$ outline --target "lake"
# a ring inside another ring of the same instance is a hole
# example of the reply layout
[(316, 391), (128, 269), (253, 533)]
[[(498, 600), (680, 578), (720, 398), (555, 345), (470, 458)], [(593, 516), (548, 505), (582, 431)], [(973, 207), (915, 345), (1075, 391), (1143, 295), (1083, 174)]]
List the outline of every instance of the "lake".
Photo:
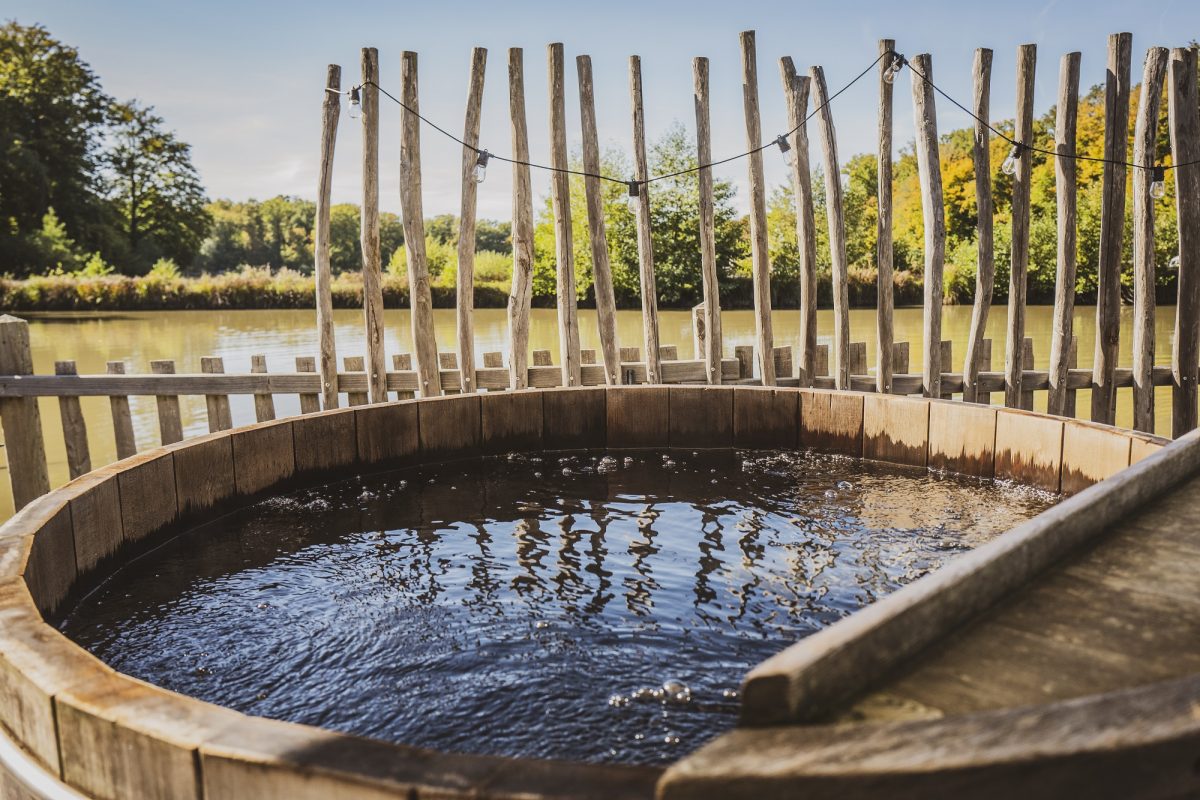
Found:
[[(252, 354), (266, 354), (269, 371), (293, 372), (295, 356), (317, 354), (314, 311), (291, 310), (242, 310), (29, 314), (35, 373), (54, 374), (54, 360), (75, 359), (80, 373), (104, 373), (109, 360), (126, 360), (128, 373), (148, 372), (151, 359), (175, 359), (177, 372), (199, 372), (202, 356), (222, 356), (226, 372), (249, 372)], [(93, 465), (100, 466), (116, 458), (108, 398), (84, 397), (82, 405), (89, 432)], [(57, 400), (44, 398), (40, 403), (52, 484), (59, 485), (69, 479)], [(479, 309), (475, 315), (477, 359), (486, 351), (506, 351), (507, 327), (504, 309)], [(361, 311), (339, 310), (335, 312), (338, 357), (364, 354), (364, 335)], [(677, 345), (680, 358), (693, 357), (690, 311), (661, 311), (661, 343)], [(1027, 309), (1027, 335), (1034, 338), (1035, 368), (1048, 368), (1052, 307), (1034, 306)], [(954, 361), (947, 369), (961, 371), (971, 310), (967, 305), (944, 308), (943, 337), (954, 342)], [(920, 308), (901, 308), (895, 313), (895, 340), (910, 342), (911, 370), (919, 371), (922, 335)], [(158, 427), (153, 397), (130, 398), (139, 450), (158, 445)], [(753, 311), (741, 310), (722, 313), (726, 356), (735, 345), (754, 344)], [(550, 350), (559, 364), (555, 310), (533, 309), (531, 323), (531, 348)], [(389, 309), (386, 315), (388, 364), (392, 353), (412, 352), (408, 310)], [(1075, 331), (1079, 339), (1079, 367), (1089, 367), (1094, 347), (1095, 308), (1083, 307), (1076, 310)], [(869, 366), (875, 363), (875, 310), (859, 309), (850, 311), (851, 341), (866, 341)], [(1160, 307), (1157, 312), (1156, 351), (1158, 364), (1169, 364), (1175, 307)], [(181, 402), (185, 436), (207, 433), (204, 397), (182, 397)], [(799, 316), (795, 309), (783, 309), (772, 315), (776, 345), (797, 344)], [(1002, 370), (1006, 307), (993, 307), (986, 330), (993, 341), (993, 367)], [(623, 346), (641, 346), (640, 311), (618, 311), (619, 338)], [(434, 311), (437, 337), (441, 351), (455, 348), (454, 310), (440, 309)], [(1170, 435), (1170, 387), (1157, 388), (1156, 433)], [(594, 310), (579, 311), (582, 347), (600, 349)], [(1121, 366), (1132, 365), (1132, 308), (1122, 307)], [(235, 426), (255, 421), (251, 396), (234, 396), (230, 402)], [(1119, 390), (1117, 424), (1132, 425), (1131, 389)], [(13, 513), (6, 464), (0, 477), (0, 520)], [(833, 316), (831, 310), (821, 310), (818, 319), (819, 342), (832, 343)], [(278, 415), (299, 413), (297, 396), (276, 396)], [(1089, 392), (1079, 391), (1077, 409), (1090, 409)], [(1045, 410), (1046, 392), (1035, 393), (1035, 408)]]

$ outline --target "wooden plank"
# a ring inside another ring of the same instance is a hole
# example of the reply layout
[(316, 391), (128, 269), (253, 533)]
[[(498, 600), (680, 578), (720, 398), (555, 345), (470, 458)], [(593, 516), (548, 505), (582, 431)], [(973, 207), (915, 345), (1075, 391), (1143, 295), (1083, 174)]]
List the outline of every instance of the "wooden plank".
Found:
[[(460, 394), (461, 380), (461, 376), (456, 353), (450, 352), (441, 352), (438, 357), (439, 359), (439, 373), (441, 377), (445, 394)], [(457, 384), (451, 387), (445, 385), (446, 372), (456, 372)]]
[[(1155, 417), (1155, 394), (1152, 377), (1155, 354), (1155, 295), (1156, 277), (1154, 221), (1154, 199), (1150, 193), (1151, 185), (1156, 176), (1153, 169), (1133, 169), (1133, 262), (1134, 284), (1133, 339), (1133, 428), (1153, 434)], [(1147, 50), (1135, 129), (1133, 162), (1147, 166), (1156, 163), (1159, 113), (1168, 57), (1167, 48), (1153, 47)]]
[[(345, 370), (350, 373), (363, 373), (365, 368), (365, 362), (363, 357), (357, 356), (348, 356), (343, 358), (343, 365)], [(353, 407), (367, 404), (369, 402), (368, 393), (356, 391), (354, 392), (347, 392), (347, 402), (349, 406)]]
[[(1032, 337), (1026, 337), (1023, 342), (1022, 359), (1024, 365), (1030, 368), (1035, 367), (1034, 354), (1034, 345)], [(1033, 411), (1033, 387), (1024, 385), (1024, 379), (1023, 383), (1019, 407), (1025, 410)]]
[[(991, 339), (983, 339), (982, 345), (979, 349), (979, 360), (976, 372), (976, 376), (980, 376), (984, 372), (991, 372), (993, 367), (993, 343)], [(991, 403), (991, 393), (980, 390), (977, 392), (975, 402), (987, 405)], [(1003, 386), (1003, 379), (1000, 384)]]
[[(226, 394), (205, 394), (208, 425), (210, 433), (227, 430), (233, 427), (229, 400)], [(206, 374), (220, 374), (224, 372), (223, 361), (220, 357), (201, 357), (201, 371)]]
[[(579, 55), (576, 60), (579, 89), (583, 166), (585, 174), (583, 178), (593, 276), (593, 290), (596, 306), (596, 313), (607, 384), (614, 385), (621, 383), (616, 322), (616, 311), (601, 189), (600, 158), (590, 55)], [(657, 363), (657, 349), (647, 356)]]
[(487, 393), (481, 396), (481, 437), (483, 450), (488, 453), (526, 452), (541, 449), (543, 441), (543, 398), (539, 393), (518, 391), (510, 392)]
[[(72, 479), (91, 471), (91, 462), (85, 422), (78, 397), (65, 396), (59, 398), (60, 415), (66, 452), (69, 474)], [(55, 375), (77, 375), (77, 369), (74, 361), (55, 361)]]
[(356, 421), (357, 413), (353, 408), (325, 411), (292, 419), (295, 467), (297, 473), (323, 472), (345, 468), (357, 462), (358, 455)]
[(746, 380), (752, 378), (753, 366), (753, 347), (748, 345), (742, 345), (734, 347), (735, 357), (738, 363), (738, 380)]
[(896, 57), (894, 40), (882, 38), (879, 42), (879, 94), (877, 166), (877, 230), (876, 253), (877, 277), (877, 349), (876, 390), (882, 394), (890, 393), (893, 373), (892, 361), (894, 288), (893, 269), (892, 209), (893, 92), (892, 63)]
[(739, 36), (741, 55), (743, 104), (745, 120), (747, 149), (751, 151), (747, 161), (750, 198), (750, 234), (755, 330), (755, 342), (759, 358), (760, 379), (763, 385), (770, 386), (775, 385), (773, 332), (771, 315), (770, 270), (766, 208), (766, 193), (761, 146), (761, 130), (759, 106), (755, 36), (754, 31), (743, 31)]
[[(1172, 357), (1174, 384), (1172, 395), (1172, 437), (1176, 439), (1197, 426), (1197, 380), (1200, 362), (1200, 168), (1190, 167), (1174, 170), (1177, 224), (1179, 247), (1178, 295)], [(1196, 54), (1193, 49), (1175, 48), (1171, 50), (1168, 78), (1169, 118), (1172, 162), (1176, 164), (1200, 162), (1200, 103), (1198, 99)]]
[[(112, 415), (117, 458), (124, 459), (136, 454), (137, 449), (128, 396), (120, 395), (111, 395), (110, 400), (110, 407)], [(107, 366), (107, 374), (125, 374), (125, 361), (108, 361)]]
[(379, 69), (377, 48), (366, 47), (361, 49), (361, 63), (362, 199), (360, 219), (360, 235), (362, 262), (363, 299), (366, 351), (366, 368), (370, 403), (387, 401), (384, 316), (379, 208)]
[(972, 403), (940, 403), (929, 404), (928, 465), (931, 469), (942, 470), (982, 478), (990, 478), (994, 475), (995, 456), (996, 413), (994, 409)]
[(830, 375), (830, 350), (829, 345), (818, 345), (815, 351), (813, 363), (813, 378)]
[[(639, 183), (635, 214), (639, 263), (639, 279), (642, 313), (643, 347), (648, 355), (647, 362), (648, 383), (661, 383), (659, 359), (657, 355), (659, 344), (659, 325), (654, 268), (653, 244), (651, 230), (649, 173), (646, 154), (643, 94), (640, 56), (634, 55), (629, 57), (629, 74), (631, 101), (635, 179)], [(708, 382), (720, 382), (720, 352), (718, 348)]]
[(860, 395), (810, 390), (800, 390), (800, 430), (799, 437), (801, 446), (858, 457), (863, 455), (863, 430), (864, 398)]
[(910, 358), (910, 343), (906, 341), (904, 342), (894, 342), (892, 348), (892, 361), (894, 374), (906, 374), (909, 372)]
[(562, 43), (552, 43), (548, 49), (549, 104), (551, 166), (556, 170), (551, 177), (551, 193), (555, 230), (556, 262), (556, 288), (562, 380), (563, 386), (577, 386), (581, 384), (579, 356), (579, 335), (573, 249), (569, 175), (563, 171), (569, 168), (566, 137), (564, 60)]
[(461, 366), (461, 392), (476, 391), (473, 318), (474, 306), (474, 284), (476, 211), (478, 183), (475, 177), (475, 170), (479, 157), (478, 153), (480, 121), (487, 52), (486, 48), (474, 47), (472, 51), (467, 103), (465, 115), (461, 169), (461, 188), (456, 283), (456, 327), (459, 362)]
[(232, 444), (230, 436), (196, 438), (174, 451), (177, 502), (180, 515), (209, 509), (224, 503), (235, 493), (236, 488)]
[(523, 70), (523, 49), (511, 47), (508, 52), (508, 74), (510, 127), (513, 156), (512, 199), (512, 236), (513, 258), (512, 283), (507, 309), (509, 333), (509, 384), (515, 389), (527, 388), (527, 379), (530, 313), (532, 293), (533, 247), (533, 207), (530, 168), (528, 164), (530, 157), (525, 102)]
[(1074, 494), (1129, 467), (1131, 455), (1131, 437), (1123, 431), (1073, 421), (1065, 424), (1063, 436), (1061, 478), (1061, 491), (1065, 494)]
[(295, 455), (292, 422), (285, 420), (280, 422), (262, 423), (239, 430), (230, 436), (233, 456), (236, 491), (243, 495), (252, 495), (269, 489), (292, 477), (295, 471)]
[(400, 191), (407, 259), (413, 343), (421, 395), (427, 397), (441, 395), (442, 389), (438, 368), (438, 353), (434, 327), (430, 279), (425, 243), (423, 214), (419, 108), (418, 61), (416, 52), (405, 51), (402, 56), (402, 97), (406, 108), (402, 110), (401, 169)]
[(1021, 411), (1006, 410), (999, 412), (997, 419), (995, 451), (995, 474), (997, 478), (1005, 479), (1055, 492), (1059, 491), (1062, 454), (1063, 421)]
[(550, 350), (533, 350), (533, 366), (552, 366), (551, 355)]
[(630, 448), (667, 447), (670, 441), (670, 404), (668, 387), (662, 386), (613, 387), (607, 390), (606, 413), (607, 447), (611, 448)]
[[(721, 371), (719, 367), (723, 352), (719, 291), (716, 263), (713, 179), (711, 167), (703, 166), (698, 171), (700, 251), (704, 323), (706, 334), (706, 350), (695, 354), (697, 358), (704, 358), (706, 365), (706, 380), (712, 384), (721, 383)], [(693, 62), (694, 106), (695, 110), (698, 164), (705, 165), (712, 162), (711, 141), (709, 79), (709, 62), (707, 58), (695, 57)]]
[[(393, 354), (393, 368), (398, 371), (412, 372), (412, 358), (411, 354)], [(415, 393), (411, 390), (397, 390), (397, 400), (406, 400), (415, 398)]]
[(1109, 35), (1105, 98), (1105, 131), (1099, 263), (1098, 267), (1097, 310), (1091, 418), (1099, 423), (1112, 424), (1115, 417), (1116, 395), (1113, 377), (1117, 364), (1120, 333), (1120, 279), (1125, 218), (1126, 171), (1129, 114), (1132, 35), (1128, 32)]
[(925, 397), (941, 396), (941, 366), (940, 351), (942, 316), (942, 289), (946, 234), (933, 81), (931, 55), (919, 54), (912, 60), (912, 68), (916, 73), (911, 81), (917, 141), (916, 146), (924, 225), (924, 315), (923, 320), (924, 358), (922, 368)]
[[(308, 414), (317, 412), (321, 410), (321, 395), (301, 392), (299, 396), (301, 414)], [(297, 373), (316, 372), (316, 359), (312, 357), (297, 357), (295, 361)], [(335, 399), (331, 407), (336, 407), (336, 371), (332, 385), (335, 390), (334, 395)], [(324, 387), (325, 381), (322, 375), (321, 386)]]
[(676, 345), (661, 345), (659, 348), (658, 354), (661, 361), (678, 361), (678, 351)]
[(580, 357), (581, 365), (596, 365), (596, 350), (584, 348), (580, 352)]
[(319, 175), (314, 228), (315, 293), (319, 349), (319, 366), (321, 377), (321, 394), (326, 408), (337, 408), (336, 350), (332, 300), (332, 275), (330, 258), (331, 236), (331, 194), (336, 137), (341, 105), (340, 85), (341, 69), (336, 65), (328, 65), (327, 80), (322, 107), (322, 126)]
[(1067, 395), (1066, 381), (1069, 349), (1073, 340), (1073, 319), (1076, 277), (1077, 239), (1077, 212), (1076, 139), (1081, 53), (1073, 52), (1063, 56), (1060, 63), (1058, 97), (1055, 125), (1055, 191), (1057, 206), (1057, 264), (1049, 372), (1051, 385), (1048, 394), (1047, 409), (1050, 414), (1063, 415), (1066, 409)]
[[(948, 365), (953, 363), (953, 342), (950, 340), (942, 340), (940, 345), (939, 364)], [(940, 397), (943, 399), (953, 399), (953, 391), (947, 385), (942, 385)], [(939, 383), (944, 383), (940, 377)]]
[(779, 346), (774, 349), (774, 361), (777, 378), (793, 378), (793, 368), (792, 347), (790, 346)]
[(733, 446), (748, 448), (792, 448), (799, 445), (799, 393), (791, 390), (768, 387), (744, 387), (734, 392), (733, 403)]
[(924, 399), (874, 394), (863, 397), (863, 458), (924, 468), (927, 464), (930, 423), (930, 402)]
[(993, 53), (991, 49), (981, 48), (975, 50), (973, 66), (973, 112), (976, 117), (972, 149), (975, 183), (977, 258), (975, 291), (963, 369), (963, 401), (989, 403), (989, 397), (979, 398), (976, 383), (978, 373), (983, 362), (982, 352), (987, 320), (992, 301), (995, 274), (993, 228), (993, 208), (990, 151), (990, 82)]
[[(1062, 416), (1072, 418), (1076, 417), (1076, 408), (1077, 390), (1070, 387), (1070, 372), (1078, 368), (1078, 337), (1073, 335), (1071, 338), (1067, 361), (1068, 371), (1066, 398), (1062, 412)], [(1088, 372), (1086, 382), (1090, 386), (1091, 376)]]
[(355, 426), (359, 462), (371, 465), (401, 466), (416, 463), (419, 449), (418, 407), (415, 403), (395, 403), (391, 404), (366, 406), (356, 411)]
[[(254, 398), (256, 421), (260, 423), (273, 420), (277, 417), (272, 394), (266, 393), (255, 393)], [(266, 356), (262, 354), (251, 355), (251, 372), (257, 374), (267, 374)]]
[(815, 66), (810, 69), (814, 100), (818, 113), (823, 158), (827, 217), (831, 258), (834, 323), (833, 350), (833, 365), (836, 388), (848, 389), (850, 384), (849, 355), (849, 322), (848, 269), (842, 182), (836, 139), (827, 87), (822, 67)]
[(1019, 407), (1021, 399), (1022, 361), (1025, 323), (1030, 230), (1030, 198), (1033, 132), (1034, 83), (1036, 60), (1036, 45), (1022, 45), (1018, 48), (1017, 71), (1017, 109), (1014, 136), (1017, 143), (1016, 170), (1012, 177), (1012, 235), (1007, 334), (1005, 352), (1005, 406), (1012, 408)]
[[(179, 400), (177, 395), (156, 395), (156, 403), (160, 430), (161, 444), (166, 445), (181, 441), (183, 437)], [(171, 374), (175, 373), (175, 362), (171, 360), (155, 360), (150, 362), (152, 373), (159, 375)]]
[[(2, 397), (0, 401), (0, 424), (3, 428), (6, 455), (15, 511), (50, 489), (40, 416), (36, 400), (30, 398)], [(5, 314), (0, 316), (0, 373), (21, 376), (33, 374), (33, 365), (27, 321)]]
[(796, 214), (796, 225), (800, 295), (799, 348), (799, 386), (811, 386), (812, 369), (817, 337), (817, 300), (815, 224), (807, 120), (807, 109), (811, 83), (810, 77), (798, 75), (791, 57), (779, 59), (787, 107), (789, 129), (795, 129), (790, 139), (792, 157), (790, 175)]
[(852, 342), (849, 346), (849, 368), (851, 375), (858, 376), (864, 376), (868, 374), (865, 342)]
[(674, 448), (730, 448), (733, 443), (733, 409), (735, 392), (733, 387), (687, 386), (671, 386), (669, 390), (669, 445)]
[(493, 369), (500, 369), (504, 368), (503, 353), (492, 351), (483, 353), (483, 367)]

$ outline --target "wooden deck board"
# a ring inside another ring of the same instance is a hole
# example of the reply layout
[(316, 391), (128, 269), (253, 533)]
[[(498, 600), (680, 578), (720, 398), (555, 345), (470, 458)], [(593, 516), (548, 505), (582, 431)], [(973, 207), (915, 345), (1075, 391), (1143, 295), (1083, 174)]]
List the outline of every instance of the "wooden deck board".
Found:
[(1042, 704), (1200, 673), (1200, 480), (1190, 480), (1151, 507), (1117, 523), (1096, 544), (1064, 560), (1024, 588), (934, 646), (903, 670), (836, 715), (838, 719), (875, 721), (926, 718)]

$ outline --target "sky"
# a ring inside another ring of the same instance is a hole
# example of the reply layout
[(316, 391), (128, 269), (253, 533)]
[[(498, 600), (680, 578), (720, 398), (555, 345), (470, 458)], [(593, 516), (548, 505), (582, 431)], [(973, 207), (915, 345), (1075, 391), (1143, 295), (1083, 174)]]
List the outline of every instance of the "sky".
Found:
[[(0, 18), (43, 24), (59, 39), (78, 48), (111, 95), (152, 105), (193, 151), (193, 158), (211, 197), (241, 200), (284, 194), (316, 198), (321, 106), (327, 64), (341, 64), (344, 88), (358, 81), (360, 47), (378, 47), (382, 86), (399, 95), (401, 52), (418, 52), (421, 113), (461, 136), (472, 47), (488, 48), (480, 146), (510, 155), (506, 50), (524, 48), (526, 99), (532, 161), (549, 163), (546, 46), (553, 41), (565, 44), (568, 146), (580, 147), (576, 55), (591, 55), (601, 147), (632, 152), (627, 57), (641, 55), (648, 138), (652, 141), (677, 122), (694, 135), (691, 58), (710, 58), (714, 157), (735, 155), (748, 149), (742, 107), (739, 31), (756, 30), (763, 137), (772, 138), (788, 129), (777, 60), (789, 54), (801, 72), (820, 64), (833, 93), (877, 58), (879, 38), (893, 38), (903, 54), (931, 53), (935, 83), (969, 106), (974, 49), (993, 48), (992, 117), (1013, 117), (1016, 47), (1037, 44), (1036, 109), (1040, 115), (1056, 100), (1059, 58), (1070, 50), (1082, 51), (1081, 89), (1104, 82), (1107, 34), (1124, 31), (1133, 33), (1133, 82), (1138, 82), (1147, 46), (1183, 46), (1200, 35), (1200, 2), (1163, 0), (1152, 4), (1066, 0), (1043, 2), (792, 2), (609, 0), (601, 3), (461, 0), (389, 3), (227, 0), (187, 3), (164, 0), (4, 0)], [(461, 147), (425, 126), (421, 133), (425, 214), (458, 213)], [(831, 105), (841, 159), (876, 148), (878, 80), (868, 75)], [(334, 202), (359, 202), (361, 195), (361, 125), (343, 114), (339, 126), (333, 189)], [(385, 99), (381, 117), (381, 207), (399, 213), (399, 110)], [(511, 217), (511, 167), (494, 161), (479, 194), (479, 216), (505, 220)], [(895, 81), (896, 148), (913, 139), (911, 75), (904, 73)], [(747, 159), (714, 170), (738, 187), (736, 203), (744, 211), (748, 199)], [(936, 116), (942, 132), (970, 124), (966, 115), (939, 99)], [(787, 180), (783, 157), (771, 150), (764, 157), (768, 187)], [(548, 194), (548, 174), (534, 170), (535, 196)], [(818, 134), (809, 127), (816, 164)]]

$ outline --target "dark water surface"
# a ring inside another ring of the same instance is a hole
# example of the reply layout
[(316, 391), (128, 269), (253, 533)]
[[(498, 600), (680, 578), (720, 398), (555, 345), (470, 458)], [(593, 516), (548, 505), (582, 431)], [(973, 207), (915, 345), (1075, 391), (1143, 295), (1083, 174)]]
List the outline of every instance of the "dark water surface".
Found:
[(66, 633), (117, 669), (167, 688), (254, 714), (449, 751), (653, 764), (676, 758), (735, 723), (739, 680), (752, 665), (1053, 504), (1053, 496), (1007, 485), (941, 476), (811, 453), (641, 453), (516, 456), (371, 475), (264, 501), (186, 533), (117, 574), (63, 623)]

